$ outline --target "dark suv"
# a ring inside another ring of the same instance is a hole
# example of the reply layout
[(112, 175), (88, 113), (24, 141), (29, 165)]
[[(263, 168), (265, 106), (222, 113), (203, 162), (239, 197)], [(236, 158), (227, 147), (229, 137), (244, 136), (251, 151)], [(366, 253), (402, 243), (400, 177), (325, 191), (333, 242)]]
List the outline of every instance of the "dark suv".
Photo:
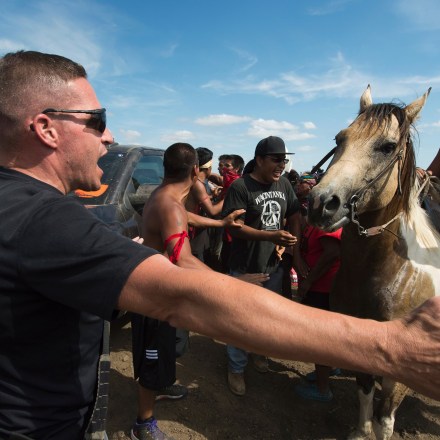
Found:
[(97, 191), (88, 192), (77, 190), (72, 196), (76, 198), (99, 218), (117, 231), (131, 238), (140, 235), (140, 222), (143, 206), (151, 193), (163, 180), (163, 160), (164, 150), (141, 146), (112, 144), (108, 148), (108, 153), (99, 160), (98, 165), (104, 171), (101, 188)]

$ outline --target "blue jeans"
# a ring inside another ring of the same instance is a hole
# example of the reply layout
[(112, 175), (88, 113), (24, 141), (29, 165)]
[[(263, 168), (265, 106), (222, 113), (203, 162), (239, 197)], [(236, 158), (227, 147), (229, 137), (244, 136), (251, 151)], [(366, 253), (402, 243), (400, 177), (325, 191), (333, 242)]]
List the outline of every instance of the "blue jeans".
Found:
[[(242, 349), (229, 345), (226, 346), (228, 361), (228, 367), (230, 372), (237, 373), (243, 373), (246, 366), (248, 362), (248, 352)], [(263, 287), (276, 293), (282, 294), (283, 267), (282, 269), (281, 263), (277, 268), (277, 270), (270, 275), (270, 279), (263, 284)], [(242, 273), (235, 271), (231, 271), (231, 276), (238, 276), (242, 274)]]

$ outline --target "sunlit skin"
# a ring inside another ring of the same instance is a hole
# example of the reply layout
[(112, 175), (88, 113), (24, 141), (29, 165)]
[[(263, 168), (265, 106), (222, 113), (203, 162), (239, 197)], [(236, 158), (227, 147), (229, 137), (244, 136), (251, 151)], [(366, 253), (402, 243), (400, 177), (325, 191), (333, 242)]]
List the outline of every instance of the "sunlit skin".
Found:
[(227, 171), (231, 171), (232, 170), (237, 171), (237, 168), (234, 168), (234, 167), (231, 161), (226, 160), (226, 161), (223, 162), (223, 165), (220, 169), (220, 165), (219, 168), (220, 172), (222, 173), (225, 168)]
[(307, 181), (298, 183), (296, 187), (295, 186), (295, 191), (298, 197), (302, 198), (306, 198), (308, 196), (312, 189), (312, 187)]
[[(31, 127), (28, 132), (29, 144), (35, 143), (35, 154), (40, 154), (44, 150), (44, 157), (36, 167), (29, 166), (32, 161), (32, 153), (20, 160), (16, 160), (12, 168), (43, 181), (49, 180), (51, 184), (65, 194), (76, 189), (82, 189), (87, 191), (99, 189), (101, 184), (102, 170), (97, 166), (98, 159), (107, 153), (106, 146), (113, 142), (113, 136), (108, 128), (102, 134), (97, 130), (86, 127), (86, 121), (91, 117), (86, 114), (48, 114), (38, 113), (27, 118), (27, 127)], [(56, 104), (66, 108), (84, 110), (102, 108), (89, 82), (83, 77), (66, 83), (72, 98), (63, 103)]]
[(286, 159), (285, 154), (276, 154), (269, 156), (259, 156), (255, 157), (257, 165), (251, 175), (254, 179), (262, 183), (269, 184), (278, 181), (282, 175), (285, 169), (285, 165), (283, 161), (279, 163), (274, 162), (273, 158)]

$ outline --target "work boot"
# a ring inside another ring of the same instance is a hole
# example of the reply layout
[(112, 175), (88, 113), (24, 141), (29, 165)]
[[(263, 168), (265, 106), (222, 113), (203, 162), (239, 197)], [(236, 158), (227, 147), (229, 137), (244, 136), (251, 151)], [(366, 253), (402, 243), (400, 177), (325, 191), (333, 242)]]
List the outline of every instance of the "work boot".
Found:
[(268, 362), (268, 358), (264, 356), (256, 354), (251, 354), (251, 358), (253, 362), (254, 367), (257, 371), (261, 373), (265, 373), (269, 371)]
[(246, 389), (244, 378), (244, 373), (234, 373), (230, 371), (228, 371), (228, 383), (230, 391), (234, 394), (240, 396), (245, 395)]

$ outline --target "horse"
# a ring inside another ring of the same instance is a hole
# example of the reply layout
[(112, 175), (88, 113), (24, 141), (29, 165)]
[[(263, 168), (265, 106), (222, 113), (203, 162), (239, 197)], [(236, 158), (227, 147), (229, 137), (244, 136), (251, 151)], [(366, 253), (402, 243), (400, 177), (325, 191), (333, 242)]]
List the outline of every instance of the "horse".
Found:
[[(360, 110), (355, 120), (335, 137), (336, 145), (333, 158), (321, 181), (313, 189), (309, 197), (308, 222), (330, 232), (343, 227), (341, 246), (341, 264), (330, 295), (331, 310), (357, 317), (385, 321), (401, 317), (431, 296), (440, 294), (440, 236), (419, 204), (420, 180), (426, 184), (427, 180), (417, 178), (413, 140), (415, 130), (414, 124), (429, 95), (430, 88), (424, 95), (408, 105), (393, 103), (373, 104), (369, 84), (360, 100)], [(360, 406), (358, 427), (349, 435), (351, 439), (368, 438), (373, 431), (378, 439), (390, 439), (393, 433), (396, 411), (407, 391), (407, 387), (388, 378), (382, 378), (381, 400), (373, 411), (375, 379), (372, 375), (356, 373)]]

